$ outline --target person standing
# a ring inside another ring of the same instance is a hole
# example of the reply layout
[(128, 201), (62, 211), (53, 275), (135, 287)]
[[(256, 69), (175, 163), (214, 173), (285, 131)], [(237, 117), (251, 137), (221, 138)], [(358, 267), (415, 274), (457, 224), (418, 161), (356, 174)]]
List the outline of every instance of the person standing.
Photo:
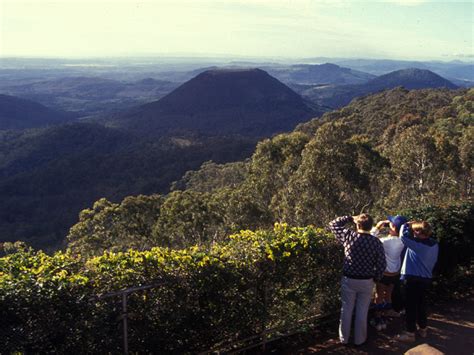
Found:
[[(395, 216), (388, 216), (387, 220), (381, 221), (372, 229), (371, 233), (381, 241), (383, 245), (385, 253), (387, 265), (386, 269), (380, 282), (376, 282), (376, 316), (374, 320), (376, 330), (385, 329), (387, 321), (384, 316), (399, 316), (392, 308), (392, 293), (395, 285), (399, 283), (401, 264), (401, 254), (404, 248), (404, 245), (399, 237), (400, 227), (408, 221), (404, 216), (397, 215)], [(384, 228), (388, 228), (388, 236), (382, 236)]]
[(419, 222), (410, 222), (403, 225), (400, 231), (401, 240), (407, 248), (401, 271), (401, 279), (406, 283), (406, 331), (396, 337), (398, 340), (409, 342), (415, 341), (415, 333), (418, 325), (418, 335), (423, 338), (427, 336), (427, 311), (426, 296), (432, 281), (432, 271), (437, 261), (439, 250), (438, 244), (432, 236), (432, 227), (425, 221)]
[[(348, 344), (351, 331), (352, 316), (355, 308), (354, 339), (355, 345), (362, 345), (367, 339), (367, 317), (375, 280), (380, 280), (386, 267), (386, 260), (383, 245), (377, 238), (370, 234), (373, 223), (372, 217), (366, 213), (356, 216), (345, 216), (337, 218), (329, 223), (329, 228), (344, 248), (343, 276), (341, 283), (341, 311), (339, 329), (339, 336), (341, 343)], [(356, 226), (356, 231), (345, 227), (348, 222), (354, 222)]]

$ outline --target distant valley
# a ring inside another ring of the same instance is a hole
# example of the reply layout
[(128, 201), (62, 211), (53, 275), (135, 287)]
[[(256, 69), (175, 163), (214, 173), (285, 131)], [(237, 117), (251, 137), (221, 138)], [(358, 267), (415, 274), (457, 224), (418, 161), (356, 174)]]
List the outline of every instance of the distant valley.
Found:
[[(250, 156), (258, 140), (267, 136), (291, 130), (298, 124), (322, 114), (314, 105), (307, 105), (301, 97), (285, 85), (261, 70), (205, 71), (160, 100), (114, 115), (47, 128), (28, 130), (0, 130), (0, 196), (3, 202), (0, 208), (0, 233), (7, 240), (25, 240), (37, 247), (59, 246), (80, 212), (102, 196), (116, 202), (128, 195), (166, 193), (172, 181), (179, 180), (186, 171), (197, 169), (204, 162), (210, 160), (221, 163), (242, 160)], [(17, 117), (17, 125), (21, 127), (24, 117)]]
[[(174, 89), (205, 71), (225, 68), (232, 69), (260, 68), (316, 104), (330, 108), (339, 107), (331, 97), (336, 95), (345, 97), (344, 102), (351, 98), (374, 92), (373, 88), (368, 89), (360, 87), (379, 76), (402, 70), (413, 68), (428, 70), (448, 80), (455, 85), (462, 87), (474, 86), (474, 64), (467, 62), (427, 62), (383, 60), (326, 58), (310, 58), (302, 60), (297, 64), (285, 62), (277, 63), (270, 61), (238, 61), (210, 58), (174, 60), (132, 59), (126, 60), (115, 59), (105, 60), (52, 60), (4, 59), (0, 64), (0, 93), (35, 101), (58, 111), (71, 111), (77, 116), (94, 116), (119, 112), (147, 103), (153, 102), (171, 93)], [(394, 85), (385, 85), (386, 90)]]
[(66, 77), (57, 79), (39, 81), (26, 84), (3, 86), (2, 92), (42, 103), (42, 104), (56, 109), (73, 112), (81, 116), (87, 116), (119, 111), (134, 106), (159, 99), (177, 87), (179, 84), (150, 78), (146, 78), (135, 82), (127, 82), (97, 77)]
[(152, 72), (153, 66), (134, 67), (121, 71), (114, 67), (68, 67), (55, 72), (54, 66), (33, 70), (1, 69), (0, 76), (4, 78), (0, 85), (0, 132), (0, 232), (4, 240), (25, 240), (37, 247), (57, 248), (61, 245), (69, 227), (75, 223), (79, 212), (101, 197), (117, 202), (129, 195), (167, 193), (172, 182), (179, 180), (188, 171), (197, 169), (203, 162), (211, 160), (220, 163), (245, 160), (251, 155), (259, 140), (279, 133), (292, 131), (297, 125), (318, 117), (335, 108), (343, 106), (355, 98), (399, 86), (409, 89), (430, 88), (457, 88), (453, 83), (428, 70), (405, 69), (378, 76), (359, 70), (332, 64), (289, 64), (261, 63), (261, 69), (249, 68), (251, 63), (199, 63), (194, 66), (188, 63), (175, 67), (165, 65)]

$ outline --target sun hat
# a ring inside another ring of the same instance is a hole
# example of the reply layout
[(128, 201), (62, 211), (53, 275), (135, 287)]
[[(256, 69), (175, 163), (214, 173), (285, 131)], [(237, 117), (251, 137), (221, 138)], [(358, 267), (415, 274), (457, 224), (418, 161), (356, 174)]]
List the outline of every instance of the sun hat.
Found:
[(397, 216), (388, 216), (387, 220), (388, 219), (397, 229), (398, 230), (400, 230), (401, 226), (406, 223), (408, 222), (407, 218), (403, 216), (399, 215), (395, 215)]

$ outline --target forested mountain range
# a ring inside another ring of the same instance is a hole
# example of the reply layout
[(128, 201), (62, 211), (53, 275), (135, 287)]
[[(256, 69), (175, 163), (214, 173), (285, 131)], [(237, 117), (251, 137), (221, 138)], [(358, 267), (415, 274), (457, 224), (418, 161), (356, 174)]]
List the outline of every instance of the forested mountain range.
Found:
[[(456, 84), (471, 87), (474, 83), (473, 60), (463, 61), (455, 60), (447, 62), (443, 61), (412, 61), (400, 60), (378, 59), (332, 59), (331, 62), (341, 66), (346, 67), (379, 76), (395, 71), (404, 69), (415, 68), (423, 69), (432, 71), (439, 75), (448, 79)], [(320, 60), (328, 61), (328, 57)]]
[[(0, 196), (3, 202), (0, 208), (0, 230), (3, 240), (26, 240), (36, 246), (60, 245), (67, 230), (77, 219), (78, 212), (103, 196), (116, 203), (128, 195), (167, 193), (172, 181), (176, 190), (187, 188), (184, 194), (177, 191), (166, 197), (153, 198), (153, 203), (167, 201), (168, 208), (182, 210), (182, 223), (196, 223), (213, 235), (220, 236), (237, 227), (265, 226), (280, 217), (273, 209), (284, 210), (283, 206), (273, 207), (272, 199), (284, 204), (288, 197), (276, 195), (266, 186), (266, 192), (255, 191), (254, 186), (263, 175), (252, 173), (252, 167), (265, 166), (266, 162), (229, 164), (224, 166), (208, 163), (200, 173), (191, 172), (208, 160), (220, 163), (243, 160), (251, 155), (257, 141), (276, 133), (290, 131), (299, 123), (321, 114), (323, 109), (304, 100), (285, 85), (261, 70), (255, 69), (237, 70), (207, 70), (159, 100), (121, 113), (56, 127), (19, 131), (0, 131)], [(312, 138), (321, 123), (328, 121), (343, 122), (356, 117), (364, 128), (358, 132), (353, 126), (349, 131), (373, 143), (386, 134), (386, 126), (392, 126), (413, 116), (432, 132), (431, 121), (425, 121), (425, 115), (448, 115), (454, 119), (460, 115), (453, 107), (453, 99), (469, 102), (472, 95), (464, 91), (411, 91), (396, 89), (376, 96), (359, 99), (343, 109), (326, 114), (322, 120), (314, 120), (304, 125), (292, 134), (275, 138), (282, 148), (270, 148), (269, 153), (279, 155), (278, 150), (293, 154), (285, 169), (295, 169), (302, 158), (297, 156)], [(381, 91), (385, 84), (396, 85), (407, 81), (443, 86), (448, 84), (434, 74), (424, 71), (411, 70), (371, 79), (371, 87)], [(388, 162), (378, 147), (366, 152), (370, 167)], [(155, 237), (174, 225), (183, 226), (168, 209), (165, 214), (170, 221), (153, 229)], [(231, 205), (224, 206), (229, 215), (214, 213), (206, 215), (208, 197), (216, 208), (223, 208), (221, 197)], [(202, 201), (197, 194), (207, 194), (202, 203), (190, 212), (181, 206), (189, 197)], [(277, 178), (267, 177), (274, 183), (289, 176), (289, 171), (276, 171)], [(364, 174), (350, 167), (350, 175), (365, 180)], [(235, 195), (214, 195), (214, 191), (235, 191)], [(363, 151), (360, 145), (351, 145), (346, 150)], [(206, 239), (203, 232), (197, 232), (195, 240)], [(141, 84), (154, 86), (155, 81), (146, 79)], [(293, 192), (295, 188), (288, 180), (283, 183)], [(80, 80), (84, 85), (81, 90), (87, 92), (87, 80)], [(204, 220), (191, 220), (203, 212)], [(94, 95), (101, 95), (100, 90), (90, 89)], [(292, 206), (305, 215), (305, 208)], [(180, 236), (180, 244), (185, 243), (185, 236)], [(336, 182), (330, 181), (328, 186), (338, 186)], [(341, 144), (336, 141), (331, 141), (336, 148)], [(259, 193), (264, 193), (266, 197), (262, 201)], [(358, 195), (356, 201), (366, 201)], [(136, 206), (132, 196), (128, 201)], [(109, 95), (104, 86), (104, 96)], [(260, 154), (258, 148), (253, 158)], [(331, 161), (327, 156), (322, 162)], [(345, 200), (341, 196), (336, 203)], [(153, 227), (157, 223), (153, 216)], [(296, 223), (299, 219), (288, 219)]]
[(310, 87), (296, 87), (297, 91), (306, 98), (325, 107), (338, 108), (346, 105), (354, 98), (375, 93), (380, 91), (397, 87), (403, 87), (407, 89), (440, 88), (445, 88), (454, 89), (458, 87), (453, 83), (428, 70), (411, 68), (396, 71), (376, 77), (362, 84), (352, 85), (345, 85), (335, 86), (331, 85)]
[(103, 196), (115, 202), (129, 195), (148, 194), (167, 191), (171, 182), (180, 178), (186, 171), (198, 168), (202, 162), (209, 160), (224, 162), (244, 159), (250, 155), (255, 145), (255, 140), (243, 137), (205, 137), (201, 136), (169, 137), (144, 139), (123, 131), (90, 123), (74, 123), (42, 130), (16, 132), (6, 131), (0, 133), (0, 194), (2, 201), (0, 205), (0, 234), (3, 241), (26, 240), (35, 247), (57, 246), (61, 244), (68, 229), (77, 219), (78, 212)]
[(44, 106), (36, 102), (8, 95), (0, 94), (0, 130), (34, 128), (60, 124), (75, 119), (74, 115), (70, 113), (57, 111)]
[[(0, 64), (0, 93), (16, 96), (38, 102), (55, 110), (70, 111), (82, 116), (98, 115), (122, 111), (129, 108), (158, 100), (166, 95), (183, 83), (206, 71), (227, 68), (233, 70), (247, 68), (261, 68), (299, 93), (306, 92), (305, 97), (315, 100), (315, 104), (324, 104), (324, 98), (339, 95), (345, 96), (344, 104), (348, 103), (352, 97), (374, 93), (361, 90), (357, 85), (363, 84), (379, 75), (384, 75), (397, 70), (415, 68), (430, 70), (461, 86), (472, 86), (474, 82), (472, 64), (461, 62), (421, 62), (374, 60), (345, 60), (334, 58), (318, 58), (302, 60), (301, 64), (245, 61), (231, 61), (213, 59), (175, 60), (171, 62), (147, 59), (147, 62), (112, 58), (108, 60), (50, 60), (3, 60)], [(334, 107), (333, 103), (334, 99), (329, 98), (329, 108)], [(346, 85), (355, 85), (354, 92)], [(394, 87), (388, 85), (383, 88), (388, 89)]]
[(397, 88), (353, 101), (350, 105), (300, 125), (295, 131), (260, 141), (250, 161), (221, 165), (207, 162), (197, 171), (188, 173), (175, 186), (176, 190), (167, 195), (128, 197), (119, 204), (102, 199), (80, 214), (79, 222), (71, 228), (68, 239), (71, 249), (86, 254), (100, 253), (104, 250), (122, 250), (131, 247), (141, 249), (157, 245), (177, 248), (189, 245), (211, 243), (241, 229), (270, 228), (276, 221), (298, 226), (311, 224), (322, 225), (337, 215), (367, 211), (380, 218), (407, 208), (472, 200), (474, 170), (474, 91), (439, 89), (409, 90)]
[(129, 111), (109, 122), (110, 116), (104, 119), (108, 126), (95, 122), (82, 121), (44, 129), (17, 131), (0, 131), (0, 234), (4, 240), (23, 239), (36, 246), (58, 245), (62, 242), (67, 230), (75, 222), (79, 211), (103, 196), (116, 202), (128, 195), (162, 193), (167, 192), (171, 183), (181, 178), (186, 171), (196, 169), (204, 162), (210, 160), (221, 163), (241, 160), (250, 156), (258, 139), (292, 129), (298, 124), (316, 116), (318, 112), (306, 104), (300, 96), (261, 70), (206, 72), (182, 86), (158, 102), (136, 108), (131, 116)]

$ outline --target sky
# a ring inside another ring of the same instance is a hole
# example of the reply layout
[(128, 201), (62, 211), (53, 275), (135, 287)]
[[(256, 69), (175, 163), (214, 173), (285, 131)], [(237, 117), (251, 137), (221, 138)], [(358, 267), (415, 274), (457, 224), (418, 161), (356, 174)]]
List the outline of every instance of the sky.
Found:
[(473, 2), (413, 0), (342, 1), (332, 0), (106, 0), (64, 0), (60, 1), (36, 0), (0, 0), (0, 57), (103, 57), (128, 56), (222, 56), (276, 58), (344, 57), (353, 58), (380, 58), (426, 60), (472, 60), (474, 56), (473, 34), (474, 30)]

